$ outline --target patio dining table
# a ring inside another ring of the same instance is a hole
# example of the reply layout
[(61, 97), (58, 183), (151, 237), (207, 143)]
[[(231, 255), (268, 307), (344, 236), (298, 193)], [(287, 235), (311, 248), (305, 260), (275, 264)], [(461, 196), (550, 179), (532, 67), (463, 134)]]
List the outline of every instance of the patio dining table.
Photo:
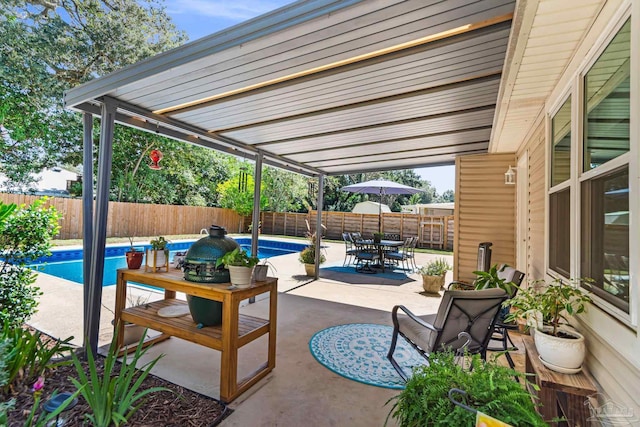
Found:
[(398, 241), (394, 240), (381, 240), (380, 242), (376, 242), (371, 239), (361, 239), (356, 242), (363, 245), (368, 245), (374, 247), (378, 252), (380, 259), (380, 265), (373, 265), (372, 267), (376, 268), (380, 268), (383, 273), (385, 269), (385, 253), (389, 250), (396, 248), (402, 247), (405, 242), (401, 240)]

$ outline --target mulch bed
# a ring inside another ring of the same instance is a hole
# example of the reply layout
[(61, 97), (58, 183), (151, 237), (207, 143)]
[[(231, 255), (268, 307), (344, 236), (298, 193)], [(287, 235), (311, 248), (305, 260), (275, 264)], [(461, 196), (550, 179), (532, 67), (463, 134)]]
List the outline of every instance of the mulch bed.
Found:
[[(166, 426), (185, 427), (190, 426), (198, 427), (215, 426), (232, 412), (222, 402), (171, 383), (150, 374), (138, 390), (142, 390), (154, 387), (165, 387), (172, 391), (164, 391), (150, 394), (143, 398), (144, 402), (128, 421), (126, 425), (135, 427)], [(68, 378), (72, 377), (77, 378), (76, 368), (72, 365), (59, 367), (45, 373), (45, 384), (42, 394), (42, 402), (45, 403), (55, 389), (59, 392), (74, 392), (75, 388)], [(12, 397), (16, 400), (14, 409), (9, 412), (9, 427), (22, 427), (27, 415), (31, 410), (33, 405), (33, 393), (30, 388), (17, 391)], [(64, 427), (88, 426), (90, 424), (84, 420), (84, 415), (90, 412), (90, 408), (80, 395), (77, 405), (63, 412), (61, 417), (65, 419)], [(98, 373), (102, 373), (104, 358), (97, 355), (96, 362)], [(119, 362), (115, 369), (119, 369)]]

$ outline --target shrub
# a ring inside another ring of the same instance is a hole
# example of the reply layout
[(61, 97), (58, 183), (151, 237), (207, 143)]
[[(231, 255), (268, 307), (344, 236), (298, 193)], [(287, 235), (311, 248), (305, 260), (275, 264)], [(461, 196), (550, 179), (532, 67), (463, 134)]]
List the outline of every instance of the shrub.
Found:
[(449, 390), (455, 388), (465, 391), (467, 395), (467, 405), (477, 410), (513, 426), (545, 426), (546, 424), (536, 411), (530, 395), (522, 385), (514, 380), (515, 376), (524, 377), (512, 369), (498, 365), (495, 361), (483, 362), (479, 355), (465, 356), (471, 365), (465, 369), (460, 365), (452, 352), (432, 353), (429, 357), (429, 365), (415, 368), (413, 375), (406, 384), (406, 389), (386, 403), (396, 400), (389, 415), (397, 419), (399, 426), (467, 426), (475, 425), (475, 414), (455, 405), (448, 397)]
[(430, 276), (440, 276), (444, 274), (452, 268), (444, 258), (439, 258), (434, 260), (430, 261), (424, 266), (421, 267), (418, 271), (420, 274)]
[(0, 265), (0, 321), (4, 322), (8, 321), (16, 325), (20, 325), (30, 317), (35, 311), (37, 304), (36, 298), (41, 294), (39, 288), (32, 286), (38, 276), (26, 265), (41, 257), (49, 254), (50, 241), (59, 229), (58, 221), (60, 217), (54, 207), (44, 207), (47, 198), (37, 200), (29, 206), (21, 205), (19, 209), (9, 208), (0, 202), (0, 252), (1, 256)]

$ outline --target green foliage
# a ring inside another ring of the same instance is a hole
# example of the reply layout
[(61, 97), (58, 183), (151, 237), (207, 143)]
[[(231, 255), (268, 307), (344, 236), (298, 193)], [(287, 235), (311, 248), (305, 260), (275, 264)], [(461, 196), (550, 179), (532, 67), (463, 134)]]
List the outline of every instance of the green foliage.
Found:
[(279, 212), (295, 212), (300, 211), (303, 207), (302, 201), (307, 194), (308, 189), (306, 179), (300, 175), (295, 173), (267, 166), (263, 170), (263, 189), (262, 189), (264, 197), (267, 201), (265, 209), (270, 211)]
[[(186, 39), (185, 33), (176, 31), (160, 0), (91, 0), (31, 1), (5, 0), (0, 11), (0, 82), (0, 122), (10, 131), (11, 141), (0, 141), (0, 171), (9, 177), (6, 187), (20, 191), (26, 190), (31, 185), (29, 174), (48, 166), (64, 163), (77, 164), (81, 162), (81, 143), (82, 129), (79, 115), (65, 109), (62, 102), (63, 91), (179, 45)], [(147, 133), (147, 141), (154, 137)]]
[(467, 405), (515, 427), (520, 426), (547, 426), (536, 411), (530, 395), (522, 385), (513, 379), (517, 376), (524, 379), (523, 375), (509, 368), (501, 366), (494, 361), (483, 362), (479, 355), (466, 356), (470, 364), (467, 369), (458, 364), (454, 353), (444, 353), (432, 353), (429, 357), (429, 366), (414, 367), (413, 376), (407, 381), (405, 390), (387, 402), (395, 401), (389, 415), (396, 419), (401, 427), (448, 426), (468, 426), (475, 425), (475, 415), (453, 404), (448, 397), (448, 393), (451, 388), (457, 388), (467, 392)]
[(591, 300), (590, 296), (577, 286), (579, 284), (588, 289), (593, 279), (571, 279), (569, 283), (565, 283), (560, 279), (555, 279), (548, 284), (543, 280), (538, 280), (531, 283), (528, 288), (520, 290), (509, 302), (512, 308), (511, 313), (505, 320), (509, 321), (520, 318), (528, 321), (533, 319), (537, 325), (552, 326), (551, 334), (555, 336), (562, 321), (568, 323), (568, 317), (585, 312)]
[[(315, 246), (313, 245), (307, 247), (301, 251), (299, 257), (299, 261), (304, 264), (315, 264)], [(321, 252), (319, 261), (321, 265), (323, 263), (326, 261), (326, 257)]]
[(440, 276), (444, 275), (447, 271), (451, 270), (451, 266), (448, 263), (446, 259), (442, 258), (438, 258), (428, 262), (427, 264), (421, 267), (418, 271), (419, 274), (430, 276)]
[[(478, 277), (474, 281), (476, 289), (499, 288), (504, 290), (508, 295), (512, 295), (516, 285), (512, 282), (508, 282), (504, 279), (498, 276), (498, 269), (497, 264), (491, 267), (488, 272), (482, 271), (476, 271), (472, 272)], [(504, 265), (500, 271), (503, 271), (508, 265)]]
[(165, 250), (169, 241), (165, 240), (164, 236), (159, 236), (159, 237), (150, 241), (151, 247), (154, 250)]
[(17, 207), (17, 205), (12, 203), (13, 204), (4, 204), (1, 200), (0, 203), (0, 225), (3, 224), (6, 218), (13, 213)]
[(4, 394), (16, 386), (33, 383), (48, 368), (56, 365), (51, 363), (54, 357), (63, 355), (72, 349), (68, 344), (74, 337), (70, 337), (62, 341), (58, 341), (51, 345), (47, 345), (39, 331), (34, 333), (5, 321), (0, 337), (0, 342), (8, 343), (9, 350), (2, 357), (7, 377), (6, 384), (0, 390)]
[(78, 379), (70, 378), (91, 409), (91, 413), (86, 415), (91, 424), (97, 427), (119, 426), (125, 424), (130, 417), (137, 411), (144, 402), (143, 398), (152, 393), (168, 390), (162, 387), (153, 387), (139, 392), (139, 388), (162, 355), (143, 365), (139, 373), (135, 367), (149, 350), (142, 348), (146, 333), (141, 338), (132, 358), (123, 357), (119, 373), (115, 371), (118, 349), (116, 342), (118, 334), (115, 334), (109, 348), (108, 354), (104, 362), (104, 367), (102, 375), (98, 374), (94, 357), (90, 348), (87, 349), (88, 369), (88, 375), (84, 370), (80, 361), (77, 356), (73, 354), (73, 362), (78, 375)]
[(216, 260), (216, 268), (222, 265), (227, 266), (231, 265), (232, 266), (252, 267), (259, 263), (260, 260), (257, 257), (249, 256), (247, 252), (240, 248), (237, 248), (232, 251), (226, 253), (221, 257)]
[(36, 259), (49, 254), (50, 242), (52, 238), (59, 230), (58, 220), (61, 218), (54, 207), (44, 207), (45, 198), (36, 201), (29, 206), (22, 205), (8, 214), (5, 213), (4, 218), (0, 223), (0, 252), (2, 256), (0, 263), (0, 321), (4, 322), (8, 321), (15, 325), (20, 325), (34, 313), (37, 305), (36, 298), (41, 294), (40, 289), (32, 285), (38, 276), (25, 265)]
[[(220, 207), (235, 210), (239, 215), (246, 216), (251, 215), (253, 211), (254, 195), (253, 189), (255, 184), (255, 182), (252, 176), (248, 174), (247, 179), (247, 187), (246, 191), (241, 189), (239, 183), (239, 175), (218, 185), (217, 189), (220, 195), (219, 200)], [(263, 210), (267, 203), (266, 199), (262, 193), (262, 188), (261, 190), (260, 207)]]

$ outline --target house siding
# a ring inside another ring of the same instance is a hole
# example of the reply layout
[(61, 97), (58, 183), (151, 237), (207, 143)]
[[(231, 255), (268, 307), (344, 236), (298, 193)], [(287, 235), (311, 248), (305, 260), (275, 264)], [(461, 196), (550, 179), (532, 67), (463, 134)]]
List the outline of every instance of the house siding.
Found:
[(460, 157), (456, 160), (456, 177), (454, 275), (454, 280), (473, 281), (475, 277), (473, 273), (477, 268), (478, 243), (489, 241), (493, 243), (491, 264), (504, 264), (515, 265), (516, 186), (504, 184), (504, 174), (510, 166), (516, 166), (515, 154), (485, 154)]
[[(587, 354), (586, 365), (596, 381), (600, 392), (600, 403), (610, 401), (619, 407), (632, 411), (636, 418), (628, 425), (634, 425), (640, 418), (640, 339), (636, 320), (634, 325), (626, 324), (607, 312), (597, 304), (593, 304), (585, 315), (578, 316), (575, 327), (586, 336)], [(545, 263), (547, 252), (546, 219), (545, 208), (547, 197), (546, 176), (550, 168), (549, 159), (546, 149), (552, 143), (547, 136), (544, 120), (529, 131), (528, 137), (520, 143), (517, 156), (528, 156), (528, 215), (526, 227), (527, 255), (527, 279), (545, 278)], [(577, 87), (575, 82), (580, 71), (584, 70), (586, 61), (592, 56), (590, 52), (615, 18), (617, 10), (621, 10), (628, 3), (623, 1), (604, 1), (604, 6), (598, 18), (591, 27), (589, 33), (585, 35), (570, 64), (559, 79), (555, 88), (545, 102), (548, 107), (554, 105), (562, 99), (568, 87)], [(640, 19), (640, 2), (634, 2), (632, 12), (635, 26)], [(632, 86), (632, 98), (638, 99), (640, 88), (637, 81)], [(637, 147), (639, 132), (631, 132), (631, 145)], [(631, 310), (637, 314), (640, 310), (640, 301), (634, 299)], [(638, 218), (640, 214), (631, 207), (631, 221)], [(638, 76), (638, 66), (632, 69), (632, 75)], [(631, 117), (639, 118), (632, 107)], [(632, 283), (637, 283), (632, 271)], [(640, 126), (632, 121), (632, 128)], [(546, 113), (550, 114), (550, 109), (546, 108)], [(631, 190), (635, 184), (630, 182)], [(636, 54), (635, 63), (639, 62)]]

